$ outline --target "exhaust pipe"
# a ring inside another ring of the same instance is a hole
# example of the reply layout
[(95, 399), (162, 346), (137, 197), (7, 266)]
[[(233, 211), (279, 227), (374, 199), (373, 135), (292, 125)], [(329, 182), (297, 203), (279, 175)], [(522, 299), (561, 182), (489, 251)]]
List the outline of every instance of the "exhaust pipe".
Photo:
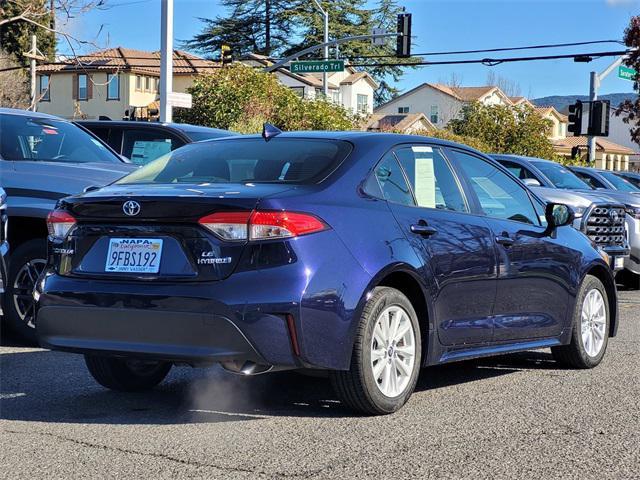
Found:
[(246, 361), (242, 363), (235, 361), (221, 363), (221, 366), (226, 370), (232, 373), (249, 376), (250, 375), (257, 375), (269, 372), (274, 368), (270, 365), (258, 364), (252, 361)]

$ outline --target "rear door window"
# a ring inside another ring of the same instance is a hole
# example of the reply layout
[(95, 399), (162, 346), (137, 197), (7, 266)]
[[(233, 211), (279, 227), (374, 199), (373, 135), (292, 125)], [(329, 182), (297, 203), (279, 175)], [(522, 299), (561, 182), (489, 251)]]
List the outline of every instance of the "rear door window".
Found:
[(392, 153), (388, 153), (377, 165), (372, 176), (370, 176), (365, 187), (365, 191), (371, 195), (395, 203), (406, 205), (414, 205), (413, 197), (404, 174), (396, 158)]
[(414, 145), (414, 146), (398, 149), (395, 153), (406, 174), (418, 205), (422, 207), (456, 211), (461, 212), (468, 212), (468, 208), (459, 183), (446, 159), (439, 148), (425, 145)]

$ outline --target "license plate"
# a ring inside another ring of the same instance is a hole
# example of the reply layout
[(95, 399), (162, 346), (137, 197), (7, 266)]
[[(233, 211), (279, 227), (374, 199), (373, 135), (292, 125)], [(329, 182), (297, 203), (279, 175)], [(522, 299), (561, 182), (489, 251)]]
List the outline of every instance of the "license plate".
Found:
[(105, 267), (105, 272), (142, 273), (158, 273), (161, 259), (163, 239), (127, 238), (111, 238), (109, 241), (109, 247)]
[(624, 266), (624, 257), (615, 257), (614, 262), (614, 267), (617, 271), (617, 269), (622, 269)]

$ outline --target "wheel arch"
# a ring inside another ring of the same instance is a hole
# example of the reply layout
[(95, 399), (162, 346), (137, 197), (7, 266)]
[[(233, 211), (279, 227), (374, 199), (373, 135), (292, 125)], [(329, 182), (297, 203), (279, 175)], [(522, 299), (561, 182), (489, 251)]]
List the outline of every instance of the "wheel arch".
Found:
[(598, 263), (589, 266), (582, 278), (583, 282), (586, 275), (591, 275), (597, 278), (601, 281), (605, 288), (609, 305), (610, 320), (609, 337), (615, 337), (617, 333), (619, 317), (616, 284), (613, 276), (609, 267)]
[(429, 301), (428, 288), (419, 272), (413, 266), (403, 263), (397, 263), (388, 266), (380, 271), (372, 278), (359, 303), (356, 318), (360, 318), (365, 305), (372, 291), (377, 287), (389, 287), (397, 289), (405, 295), (411, 303), (417, 315), (421, 333), (422, 341), (422, 364), (426, 365), (426, 360), (430, 352), (432, 325), (432, 309)]
[(11, 247), (11, 251), (15, 251), (20, 245), (30, 240), (39, 239), (46, 240), (48, 234), (45, 218), (22, 216), (14, 216), (10, 215), (8, 219), (8, 239)]

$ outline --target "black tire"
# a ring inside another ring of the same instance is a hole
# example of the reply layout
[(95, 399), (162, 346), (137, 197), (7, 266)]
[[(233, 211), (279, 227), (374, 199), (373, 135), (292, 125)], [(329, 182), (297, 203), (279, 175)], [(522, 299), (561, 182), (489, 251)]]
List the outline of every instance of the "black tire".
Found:
[[(581, 369), (588, 369), (596, 367), (602, 360), (606, 352), (610, 328), (610, 316), (608, 299), (606, 289), (600, 280), (593, 276), (587, 275), (583, 281), (579, 291), (574, 309), (572, 320), (571, 342), (567, 345), (552, 347), (552, 355), (556, 361), (565, 366)], [(594, 356), (588, 354), (582, 338), (582, 320), (581, 322), (583, 304), (585, 299), (589, 292), (594, 289), (598, 290), (604, 300), (604, 304), (606, 319), (604, 339), (602, 346), (598, 354)]]
[(149, 390), (161, 383), (170, 371), (172, 364), (165, 362), (147, 362), (139, 360), (127, 359), (89, 355), (85, 355), (85, 363), (90, 373), (97, 382), (103, 386), (112, 390), (129, 392)]
[[(4, 322), (7, 327), (23, 339), (31, 343), (37, 343), (36, 330), (34, 326), (33, 309), (35, 303), (31, 295), (35, 282), (31, 283), (30, 277), (34, 275), (36, 271), (41, 271), (46, 264), (47, 252), (46, 241), (41, 239), (32, 239), (20, 245), (11, 253), (9, 262), (7, 286), (4, 301)], [(19, 283), (15, 284), (18, 279)], [(31, 306), (27, 305), (32, 302)]]
[[(421, 365), (421, 347), (422, 343), (419, 323), (414, 309), (407, 297), (398, 290), (388, 287), (376, 287), (365, 306), (356, 333), (349, 371), (330, 371), (330, 378), (333, 386), (342, 403), (349, 408), (365, 414), (377, 415), (393, 413), (403, 406), (414, 391)], [(371, 346), (375, 324), (380, 314), (387, 308), (392, 306), (399, 306), (408, 314), (415, 338), (415, 358), (409, 382), (400, 395), (393, 397), (385, 396), (379, 388), (375, 379), (371, 362)]]
[(627, 289), (632, 290), (640, 290), (640, 275), (634, 273), (628, 270), (623, 270), (622, 275), (623, 284)]

